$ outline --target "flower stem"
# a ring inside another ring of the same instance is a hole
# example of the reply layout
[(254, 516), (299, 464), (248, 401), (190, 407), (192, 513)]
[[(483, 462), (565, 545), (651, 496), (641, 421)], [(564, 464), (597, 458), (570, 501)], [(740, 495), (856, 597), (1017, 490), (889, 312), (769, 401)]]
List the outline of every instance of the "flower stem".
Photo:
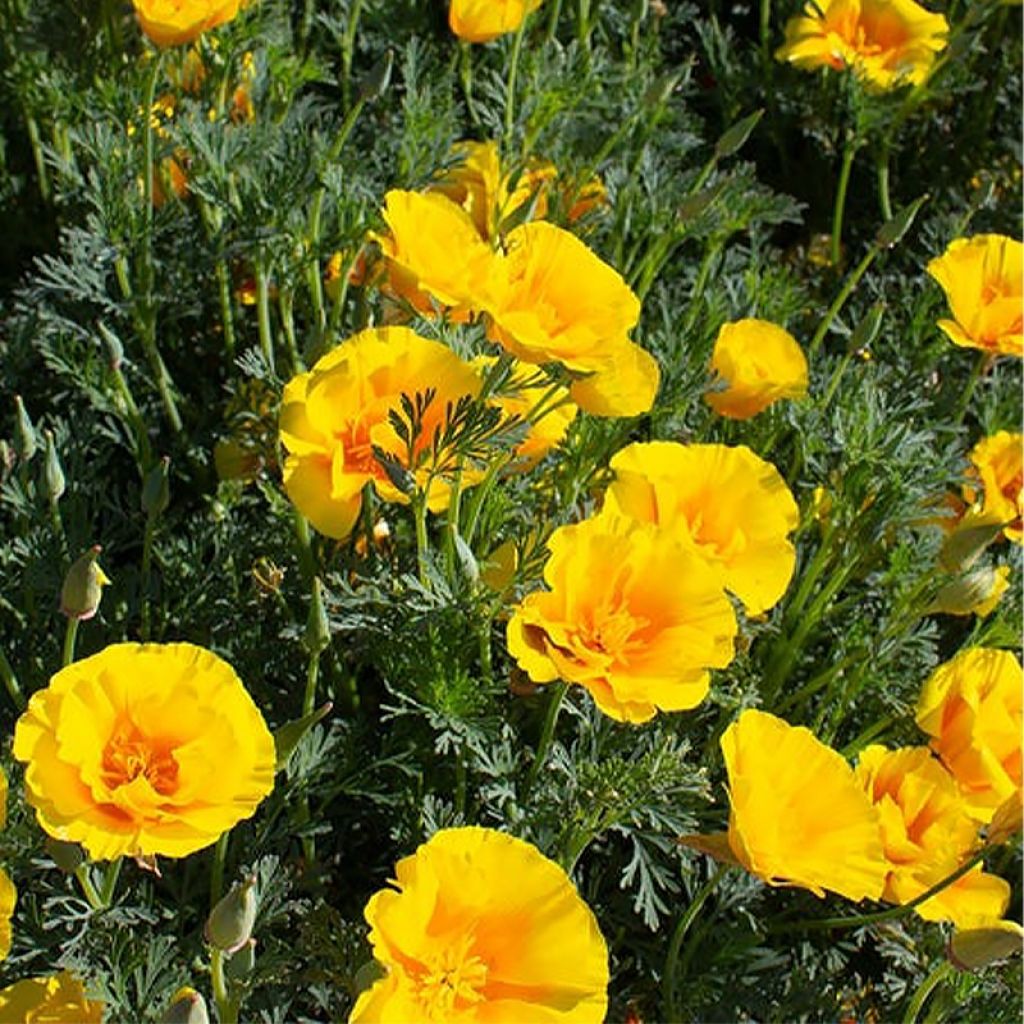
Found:
[(979, 353), (963, 391), (952, 420), (954, 427), (962, 424), (970, 405), (970, 403), (978, 383), (990, 364), (991, 358), (989, 353), (984, 351)]
[(459, 61), (459, 77), (467, 110), (472, 125), (479, 125), (479, 117), (477, 113), (473, 97), (473, 69), (471, 45), (463, 40), (460, 44)]
[(119, 857), (111, 862), (108, 866), (105, 873), (102, 890), (100, 892), (100, 897), (103, 907), (107, 908), (111, 906), (116, 888), (122, 864), (122, 858)]
[(275, 365), (273, 339), (270, 317), (269, 302), (269, 283), (268, 270), (262, 252), (257, 261), (255, 271), (256, 280), (258, 331), (260, 348), (264, 362), (270, 371), (274, 373)]
[(535, 756), (524, 784), (521, 799), (521, 804), (526, 804), (542, 767), (547, 758), (547, 754), (552, 741), (561, 705), (568, 687), (567, 683), (560, 681), (553, 685), (553, 690), (550, 697)]
[(210, 896), (209, 900), (211, 911), (221, 898), (223, 891), (223, 885), (229, 841), (230, 831), (225, 831), (220, 836), (215, 847), (213, 860), (211, 865), (210, 886)]
[(26, 706), (26, 701), (13, 668), (10, 663), (4, 651), (0, 648), (0, 677), (17, 711), (22, 712)]
[(939, 984), (952, 974), (954, 967), (949, 961), (941, 961), (922, 983), (915, 993), (908, 1006), (903, 1019), (903, 1024), (915, 1024), (926, 1001)]
[(513, 43), (506, 89), (505, 118), (505, 150), (510, 152), (515, 116), (515, 97), (519, 63), (524, 35), (528, 17), (524, 17), (516, 33)]
[(76, 640), (79, 624), (79, 617), (69, 615), (66, 628), (63, 648), (62, 663), (63, 668), (69, 665), (75, 660), (75, 648)]
[(211, 948), (210, 955), (211, 979), (219, 1024), (238, 1024), (238, 1001), (229, 994), (224, 971), (224, 952), (217, 948)]
[(425, 589), (429, 588), (428, 557), (429, 543), (426, 518), (427, 514), (427, 505), (425, 493), (419, 492), (412, 499), (415, 531), (417, 562), (420, 582)]
[(890, 151), (888, 145), (883, 145), (879, 150), (876, 160), (878, 195), (881, 214), (884, 221), (889, 222), (893, 217), (893, 212), (891, 204), (890, 187)]
[(89, 864), (84, 862), (77, 867), (74, 873), (84, 895), (90, 906), (95, 912), (104, 909), (105, 905), (100, 895), (93, 884), (89, 871)]
[(853, 163), (859, 144), (859, 140), (855, 134), (850, 134), (847, 138), (843, 152), (840, 174), (837, 186), (833, 209), (830, 259), (832, 267), (839, 267), (841, 259), (841, 240), (847, 193)]
[(152, 554), (156, 517), (147, 516), (145, 529), (141, 569), (140, 592), (141, 607), (140, 636), (144, 642), (149, 640), (150, 634), (150, 599), (149, 590), (151, 571)]
[(876, 242), (869, 249), (861, 261), (845, 280), (839, 292), (820, 323), (808, 347), (807, 356), (813, 356), (819, 350), (826, 334), (847, 300), (881, 250)]

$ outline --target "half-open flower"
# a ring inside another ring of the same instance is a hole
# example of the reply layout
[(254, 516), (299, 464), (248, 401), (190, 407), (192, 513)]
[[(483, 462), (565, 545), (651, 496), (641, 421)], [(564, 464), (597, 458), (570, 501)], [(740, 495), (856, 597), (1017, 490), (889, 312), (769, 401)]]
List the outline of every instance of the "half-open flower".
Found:
[(983, 489), (980, 497), (972, 485), (964, 486), (964, 498), (972, 507), (968, 515), (981, 521), (1004, 523), (1004, 537), (1019, 544), (1024, 540), (1024, 441), (1023, 434), (1001, 431), (979, 441), (970, 452), (970, 460)]
[(456, 36), (468, 42), (480, 43), (489, 41), (501, 35), (518, 30), (526, 16), (540, 5), (543, 0), (449, 0), (449, 26)]
[(473, 1022), (521, 1021), (597, 1024), (605, 1019), (609, 975), (607, 949), (595, 919), (562, 868), (523, 840), (484, 827), (445, 828), (396, 865), (394, 887), (376, 892), (365, 908), (375, 958), (387, 974), (359, 996), (350, 1018), (351, 1024), (424, 1021)]
[(140, 27), (153, 43), (160, 47), (175, 46), (191, 42), (207, 31), (231, 20), (236, 16), (241, 6), (240, 0), (132, 0)]
[(187, 643), (163, 644), (121, 643), (61, 669), (45, 689), (35, 692), (15, 728), (13, 756), (26, 763), (25, 792), (43, 830), (58, 840), (81, 843), (93, 859), (158, 855), (180, 858), (209, 845), (239, 821), (249, 817), (273, 787), (275, 764), (274, 741), (261, 715), (231, 665), (207, 650)]

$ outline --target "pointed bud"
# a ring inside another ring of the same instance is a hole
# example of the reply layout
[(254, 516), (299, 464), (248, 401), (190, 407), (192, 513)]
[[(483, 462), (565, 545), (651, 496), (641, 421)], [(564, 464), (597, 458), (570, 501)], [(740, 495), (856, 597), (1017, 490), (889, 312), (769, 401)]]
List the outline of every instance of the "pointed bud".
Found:
[(70, 876), (86, 861), (85, 853), (82, 847), (76, 843), (59, 840), (49, 836), (44, 843), (46, 851), (59, 869)]
[(956, 930), (950, 940), (947, 952), (949, 959), (956, 968), (962, 971), (975, 971), (1021, 952), (1024, 944), (1024, 930), (1017, 922), (1009, 920), (998, 920), (981, 927)]
[(235, 982), (245, 982), (252, 974), (255, 968), (256, 956), (256, 940), (251, 938), (231, 956), (226, 965), (225, 972), (229, 979)]
[(104, 348), (107, 356), (108, 364), (113, 371), (120, 369), (124, 354), (123, 346), (119, 338), (104, 323), (98, 322), (98, 329), (104, 344)]
[(389, 49), (384, 55), (374, 66), (360, 84), (359, 89), (359, 96), (363, 101), (372, 102), (380, 98), (388, 89), (390, 82), (394, 60), (394, 53)]
[(764, 109), (758, 109), (729, 128), (717, 141), (714, 150), (716, 158), (723, 159), (736, 153), (746, 142), (754, 129), (764, 114)]
[(212, 946), (225, 952), (233, 953), (241, 949), (250, 938), (255, 922), (256, 910), (255, 875), (250, 875), (234, 886), (230, 892), (215, 905), (208, 918), (205, 930), (206, 941)]
[(161, 1019), (161, 1024), (209, 1024), (209, 1018), (205, 1001), (202, 995), (196, 990), (186, 986), (176, 992)]
[(941, 613), (963, 616), (974, 614), (984, 618), (996, 607), (1009, 585), (1008, 579), (1010, 571), (1008, 566), (991, 567), (986, 565), (971, 569), (939, 590), (928, 609), (928, 613)]
[(48, 498), (52, 502), (57, 502), (63, 495), (66, 489), (66, 480), (60, 462), (52, 432), (48, 430), (45, 432), (46, 446), (46, 453), (44, 469), (44, 476)]
[(276, 756), (276, 770), (281, 770), (285, 768), (291, 755), (303, 738), (310, 730), (315, 725), (329, 714), (333, 707), (332, 702), (327, 702), (319, 708), (299, 719), (291, 721), (278, 728), (273, 734)]
[(169, 457), (163, 456), (157, 464), (149, 472), (144, 481), (141, 500), (143, 510), (149, 518), (156, 519), (165, 511), (169, 504)]
[(319, 655), (330, 643), (330, 633), (329, 624), (323, 601), (323, 588), (319, 576), (313, 579), (312, 598), (306, 627), (303, 638), (303, 644), (306, 651), (311, 655)]
[(879, 229), (876, 238), (876, 245), (880, 248), (890, 248), (896, 245), (911, 227), (917, 214), (930, 197), (927, 193), (901, 209)]
[(985, 550), (1002, 532), (1006, 524), (1000, 519), (992, 519), (989, 514), (980, 511), (970, 510), (955, 526), (944, 540), (939, 555), (939, 564), (950, 573), (959, 573), (971, 568)]
[(15, 395), (16, 422), (15, 427), (15, 449), (20, 459), (27, 462), (32, 458), (38, 447), (36, 432), (20, 395)]
[(102, 587), (111, 582), (99, 565), (97, 560), (102, 550), (99, 545), (94, 545), (91, 549), (77, 559), (68, 570), (62, 587), (60, 600), (62, 613), (69, 618), (85, 620), (94, 616), (99, 606), (102, 595)]

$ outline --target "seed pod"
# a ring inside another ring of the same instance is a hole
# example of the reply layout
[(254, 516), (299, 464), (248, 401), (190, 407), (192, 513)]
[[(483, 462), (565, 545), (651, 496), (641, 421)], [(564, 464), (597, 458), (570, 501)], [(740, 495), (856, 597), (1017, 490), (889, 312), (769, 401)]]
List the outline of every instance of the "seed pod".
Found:
[(144, 481), (141, 500), (143, 510), (149, 518), (156, 519), (165, 511), (169, 504), (169, 457), (163, 456), (157, 464), (149, 472)]
[(70, 876), (85, 862), (85, 852), (79, 844), (56, 839), (48, 836), (44, 844), (46, 851), (59, 869)]
[(15, 395), (16, 422), (15, 439), (15, 449), (20, 459), (27, 462), (32, 458), (38, 447), (36, 432), (20, 395)]
[(233, 953), (242, 948), (250, 938), (256, 917), (255, 875), (250, 875), (234, 886), (228, 894), (221, 898), (210, 913), (205, 930), (205, 938), (210, 945), (225, 952)]
[(46, 444), (46, 456), (44, 468), (44, 476), (48, 498), (52, 502), (58, 502), (66, 490), (66, 479), (61, 466), (52, 432), (48, 430), (45, 432)]
[(63, 583), (60, 600), (62, 613), (69, 617), (84, 621), (94, 616), (99, 606), (102, 595), (102, 587), (111, 582), (98, 564), (97, 560), (102, 550), (99, 545), (94, 545), (91, 549), (77, 559), (68, 570)]
[(178, 990), (161, 1018), (161, 1024), (209, 1024), (209, 1018), (205, 1001), (202, 995), (196, 990), (186, 986)]

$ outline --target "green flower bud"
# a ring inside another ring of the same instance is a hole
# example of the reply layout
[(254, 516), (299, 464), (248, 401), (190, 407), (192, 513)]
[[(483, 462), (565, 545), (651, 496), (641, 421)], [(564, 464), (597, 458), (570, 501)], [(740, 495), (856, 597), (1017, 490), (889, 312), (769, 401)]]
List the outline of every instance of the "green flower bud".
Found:
[(242, 947), (231, 956), (226, 965), (225, 972), (228, 978), (235, 982), (245, 982), (252, 974), (255, 968), (256, 956), (256, 943), (255, 939), (250, 938)]
[(186, 986), (178, 990), (161, 1018), (161, 1024), (209, 1024), (209, 1018), (205, 1001), (202, 995), (196, 990)]
[(26, 462), (32, 458), (38, 448), (38, 444), (35, 429), (30, 418), (20, 395), (15, 395), (16, 422), (15, 439), (15, 448), (19, 457)]
[(303, 640), (303, 644), (307, 652), (314, 656), (320, 654), (330, 643), (330, 633), (329, 624), (323, 601), (323, 587), (319, 577), (313, 578), (312, 599)]
[(98, 564), (97, 560), (102, 550), (99, 545), (95, 545), (72, 564), (63, 583), (60, 600), (62, 613), (71, 618), (85, 620), (94, 616), (99, 606), (102, 595), (102, 587), (111, 582)]
[(169, 457), (163, 456), (157, 464), (149, 472), (144, 481), (141, 500), (143, 510), (149, 518), (156, 519), (165, 511), (169, 504)]
[(46, 851), (59, 869), (69, 875), (74, 874), (79, 867), (85, 862), (85, 852), (79, 844), (59, 840), (49, 836), (44, 843)]
[(254, 926), (256, 913), (255, 876), (251, 874), (240, 883), (235, 885), (227, 895), (221, 898), (210, 913), (205, 930), (205, 938), (210, 945), (225, 952), (233, 953), (241, 949), (249, 939)]
[(53, 502), (59, 501), (66, 489), (66, 480), (60, 462), (52, 432), (48, 430), (45, 432), (46, 444), (46, 456), (44, 470), (44, 476), (48, 498)]
[(1009, 920), (998, 920), (981, 927), (956, 930), (949, 942), (948, 957), (955, 967), (962, 971), (975, 971), (1016, 954), (1020, 954), (1024, 943), (1024, 930), (1017, 922)]

